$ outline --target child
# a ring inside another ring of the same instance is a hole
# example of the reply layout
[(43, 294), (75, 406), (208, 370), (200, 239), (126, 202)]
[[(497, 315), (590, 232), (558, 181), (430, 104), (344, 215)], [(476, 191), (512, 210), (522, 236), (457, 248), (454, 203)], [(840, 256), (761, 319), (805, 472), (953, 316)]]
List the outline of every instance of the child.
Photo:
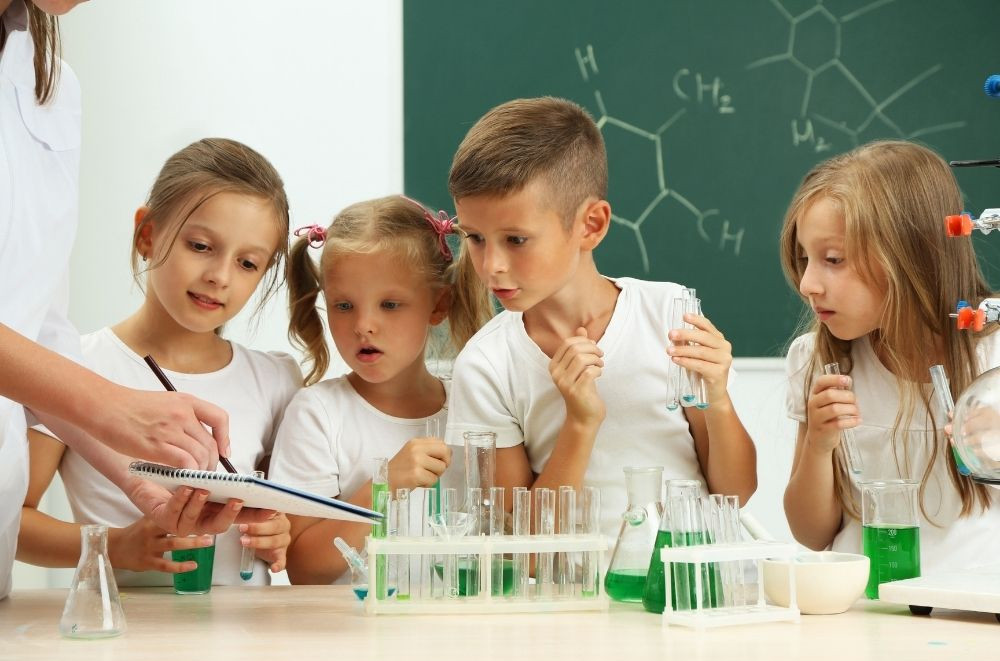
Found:
[[(139, 310), (123, 321), (81, 338), (85, 360), (99, 373), (117, 383), (149, 390), (163, 389), (142, 358), (148, 354), (156, 359), (178, 390), (209, 400), (229, 412), (233, 439), (231, 461), (242, 474), (265, 466), (280, 416), (302, 378), (294, 359), (286, 355), (253, 351), (221, 338), (221, 328), (241, 310), (263, 279), (267, 280), (260, 307), (275, 289), (288, 248), (288, 205), (281, 178), (264, 156), (237, 142), (221, 139), (203, 139), (184, 148), (166, 160), (145, 204), (136, 211), (132, 251), (133, 273), (145, 275), (145, 298)], [(162, 556), (166, 550), (211, 545), (211, 537), (168, 537), (137, 510), (115, 486), (83, 460), (81, 456), (48, 435), (30, 431), (30, 483), (19, 536), (18, 559), (54, 567), (75, 567), (80, 555), (79, 525), (57, 521), (35, 509), (58, 468), (77, 523), (107, 523), (111, 563), (117, 570), (191, 571), (196, 563), (175, 563)], [(266, 521), (239, 525), (216, 538), (213, 584), (240, 584), (239, 564), (242, 547), (255, 548), (259, 559), (251, 584), (268, 583), (267, 564), (276, 572), (283, 568), (289, 525), (283, 514)], [(171, 576), (157, 572), (118, 572), (123, 585), (170, 585)], [(147, 267), (138, 268), (139, 256)]]
[[(444, 417), (447, 392), (443, 383), (428, 372), (424, 357), (430, 329), (448, 318), (452, 343), (458, 349), (490, 315), (488, 295), (471, 270), (454, 261), (445, 236), (454, 231), (450, 218), (436, 217), (412, 200), (396, 196), (358, 203), (342, 211), (328, 228), (314, 226), (293, 246), (289, 279), (291, 315), (290, 335), (301, 343), (314, 363), (304, 383), (312, 386), (299, 392), (287, 409), (276, 442), (272, 473), (280, 481), (371, 508), (371, 479), (377, 457), (389, 457), (389, 490), (432, 486), (452, 459), (442, 439), (425, 437), (427, 419)], [(291, 515), (292, 533), (287, 572), (292, 583), (329, 583), (343, 576), (346, 564), (331, 542), (337, 535), (359, 548), (370, 531), (369, 525)], [(330, 361), (316, 300), (322, 287), (330, 332), (338, 351), (352, 371), (345, 376), (319, 382)], [(322, 248), (318, 271), (307, 252), (310, 245)], [(419, 506), (420, 498), (414, 493), (412, 501)]]
[[(959, 299), (977, 300), (991, 295), (976, 260), (971, 241), (946, 238), (942, 218), (962, 210), (962, 196), (946, 163), (929, 149), (905, 142), (873, 142), (820, 164), (805, 177), (786, 214), (781, 240), (781, 258), (786, 275), (815, 313), (810, 332), (795, 339), (788, 352), (788, 411), (799, 426), (792, 471), (783, 504), (795, 539), (814, 549), (861, 552), (860, 492), (848, 474), (840, 441), (842, 430), (853, 428), (863, 467), (862, 479), (912, 478), (920, 481), (922, 571), (964, 566), (1000, 555), (1000, 515), (995, 493), (958, 474), (941, 428), (947, 416), (933, 404), (928, 368), (943, 363), (955, 393), (961, 392), (979, 372), (1000, 365), (1000, 336), (991, 328), (977, 335), (958, 330), (948, 316)], [(821, 366), (838, 361), (845, 376), (823, 376)]]
[[(456, 442), (467, 429), (497, 433), (496, 482), (504, 487), (598, 486), (602, 499), (601, 531), (616, 537), (626, 503), (623, 467), (662, 464), (667, 478), (705, 480), (709, 491), (737, 495), (744, 504), (756, 488), (755, 448), (735, 412), (726, 389), (732, 352), (723, 335), (705, 317), (686, 315), (694, 329), (668, 332), (671, 300), (682, 293), (680, 284), (606, 278), (596, 270), (593, 253), (609, 229), (611, 210), (606, 197), (607, 167), (602, 135), (590, 116), (576, 104), (553, 97), (510, 101), (490, 111), (471, 128), (454, 157), (449, 183), (471, 263), (505, 309), (470, 341), (455, 362), (448, 437)], [(676, 364), (703, 375), (710, 403), (706, 410), (665, 408), (669, 353)]]

